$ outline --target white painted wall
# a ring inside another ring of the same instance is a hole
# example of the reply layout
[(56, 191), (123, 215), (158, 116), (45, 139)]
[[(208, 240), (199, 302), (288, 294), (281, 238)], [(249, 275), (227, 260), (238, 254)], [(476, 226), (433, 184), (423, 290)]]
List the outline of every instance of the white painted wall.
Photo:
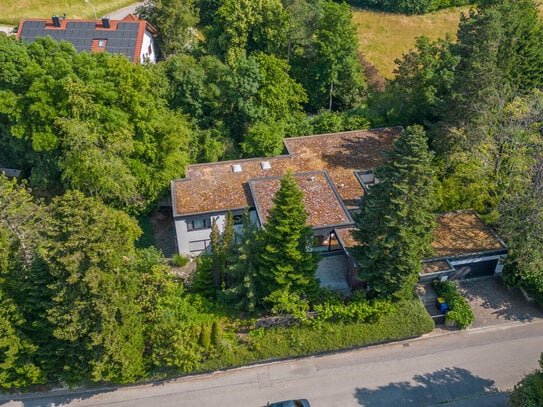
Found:
[[(193, 242), (205, 241), (209, 241), (210, 238), (211, 228), (193, 230), (189, 231), (187, 227), (187, 221), (197, 218), (210, 217), (213, 222), (214, 219), (222, 233), (223, 233), (227, 214), (226, 212), (217, 214), (209, 215), (178, 217), (174, 218), (175, 229), (177, 241), (177, 245), (179, 254), (193, 256), (200, 254), (204, 249), (193, 250), (198, 246)], [(259, 226), (256, 211), (251, 211), (250, 213), (251, 221)], [(238, 233), (241, 229), (241, 225), (236, 225), (235, 228)]]
[[(147, 62), (156, 63), (156, 49), (154, 44), (154, 40), (151, 34), (145, 29), (140, 56), (140, 63), (143, 64)], [(151, 53), (149, 53), (149, 48), (151, 49)]]

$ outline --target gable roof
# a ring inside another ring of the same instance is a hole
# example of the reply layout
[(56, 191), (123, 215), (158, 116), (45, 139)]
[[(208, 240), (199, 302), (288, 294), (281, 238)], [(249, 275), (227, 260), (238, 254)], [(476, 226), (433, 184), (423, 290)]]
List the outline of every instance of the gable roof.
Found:
[[(142, 48), (144, 32), (147, 30), (151, 35), (156, 36), (157, 32), (155, 28), (144, 20), (139, 20), (135, 15), (130, 14), (121, 20), (110, 20), (106, 18), (99, 20), (85, 20), (57, 18), (58, 26), (55, 25), (53, 19), (22, 19), (19, 25), (16, 38), (28, 42), (34, 42), (36, 38), (49, 36), (56, 41), (67, 41), (73, 44), (77, 51), (98, 52), (106, 51), (113, 54), (123, 54), (135, 65), (139, 60)], [(100, 40), (105, 41), (102, 47), (97, 46)]]
[[(191, 165), (186, 168), (186, 178), (172, 181), (172, 199), (174, 216), (213, 212), (220, 212), (256, 206), (249, 185), (249, 180), (253, 179), (282, 176), (290, 169), (296, 174), (317, 171), (327, 171), (332, 184), (336, 187), (341, 199), (346, 206), (355, 206), (364, 192), (354, 174), (356, 170), (373, 168), (382, 161), (381, 151), (390, 149), (402, 130), (401, 127), (377, 129), (288, 138), (283, 141), (289, 154), (274, 157), (258, 158)], [(261, 163), (265, 162), (269, 163), (269, 168)]]

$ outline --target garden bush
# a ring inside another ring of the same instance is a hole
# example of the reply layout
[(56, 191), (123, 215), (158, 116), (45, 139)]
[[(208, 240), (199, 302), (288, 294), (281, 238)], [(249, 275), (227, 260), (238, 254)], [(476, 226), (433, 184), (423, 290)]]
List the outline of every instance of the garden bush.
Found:
[(190, 260), (186, 257), (176, 253), (176, 254), (173, 255), (171, 260), (172, 264), (179, 267), (183, 267), (187, 265), (188, 264)]
[(512, 407), (535, 407), (543, 405), (543, 353), (542, 353), (539, 360), (539, 368), (524, 377), (520, 382), (516, 384), (509, 396), (509, 402)]
[(452, 282), (448, 281), (433, 280), (433, 285), (439, 297), (443, 297), (449, 308), (449, 310), (446, 314), (446, 321), (455, 321), (457, 325), (460, 329), (465, 329), (474, 321), (474, 314), (467, 302), (458, 290), (456, 285)]
[(353, 6), (357, 7), (373, 9), (391, 13), (414, 14), (423, 14), (455, 6), (462, 6), (472, 3), (468, 0), (347, 0), (347, 2)]
[(327, 351), (331, 351), (416, 337), (434, 330), (434, 323), (419, 299), (397, 303), (394, 310), (373, 323), (346, 322), (342, 321), (338, 322), (325, 321), (319, 324), (310, 326), (305, 324), (289, 327), (262, 329), (256, 329), (247, 334), (243, 341), (230, 338), (230, 346), (221, 349), (213, 358), (203, 361), (201, 368), (205, 371), (217, 370), (267, 360), (308, 355)]

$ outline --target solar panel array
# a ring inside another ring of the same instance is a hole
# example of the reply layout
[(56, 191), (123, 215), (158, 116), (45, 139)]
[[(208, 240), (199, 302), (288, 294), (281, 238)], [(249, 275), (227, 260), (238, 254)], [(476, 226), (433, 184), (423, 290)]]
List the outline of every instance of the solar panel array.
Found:
[(57, 41), (65, 40), (73, 44), (77, 51), (91, 51), (91, 47), (93, 39), (100, 39), (107, 40), (106, 47), (107, 52), (115, 54), (123, 54), (131, 60), (133, 60), (135, 51), (139, 27), (139, 22), (118, 22), (116, 30), (96, 30), (96, 23), (92, 22), (83, 22), (71, 21), (66, 24), (66, 29), (45, 29), (46, 21), (25, 21), (20, 38), (28, 42), (33, 42), (38, 37), (44, 37), (49, 36)]

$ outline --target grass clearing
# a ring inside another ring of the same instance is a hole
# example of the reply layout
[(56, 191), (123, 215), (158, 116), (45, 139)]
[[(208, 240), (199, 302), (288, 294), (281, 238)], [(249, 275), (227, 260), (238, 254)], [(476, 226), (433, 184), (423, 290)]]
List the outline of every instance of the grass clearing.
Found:
[(57, 15), (62, 16), (65, 12), (68, 18), (78, 19), (76, 18), (94, 19), (94, 5), (98, 18), (106, 14), (116, 10), (133, 4), (135, 0), (92, 0), (88, 3), (84, 0), (70, 0), (66, 1), (48, 0), (0, 0), (0, 23), (8, 25), (17, 25), (21, 18), (49, 18), (53, 15)]
[(432, 39), (444, 38), (447, 33), (455, 37), (460, 19), (461, 12), (467, 12), (470, 7), (454, 8), (424, 15), (405, 15), (353, 9), (354, 22), (358, 27), (360, 49), (365, 58), (377, 68), (382, 76), (386, 78), (392, 78), (394, 69), (396, 68), (395, 59), (400, 57), (414, 47), (416, 37), (423, 35)]

